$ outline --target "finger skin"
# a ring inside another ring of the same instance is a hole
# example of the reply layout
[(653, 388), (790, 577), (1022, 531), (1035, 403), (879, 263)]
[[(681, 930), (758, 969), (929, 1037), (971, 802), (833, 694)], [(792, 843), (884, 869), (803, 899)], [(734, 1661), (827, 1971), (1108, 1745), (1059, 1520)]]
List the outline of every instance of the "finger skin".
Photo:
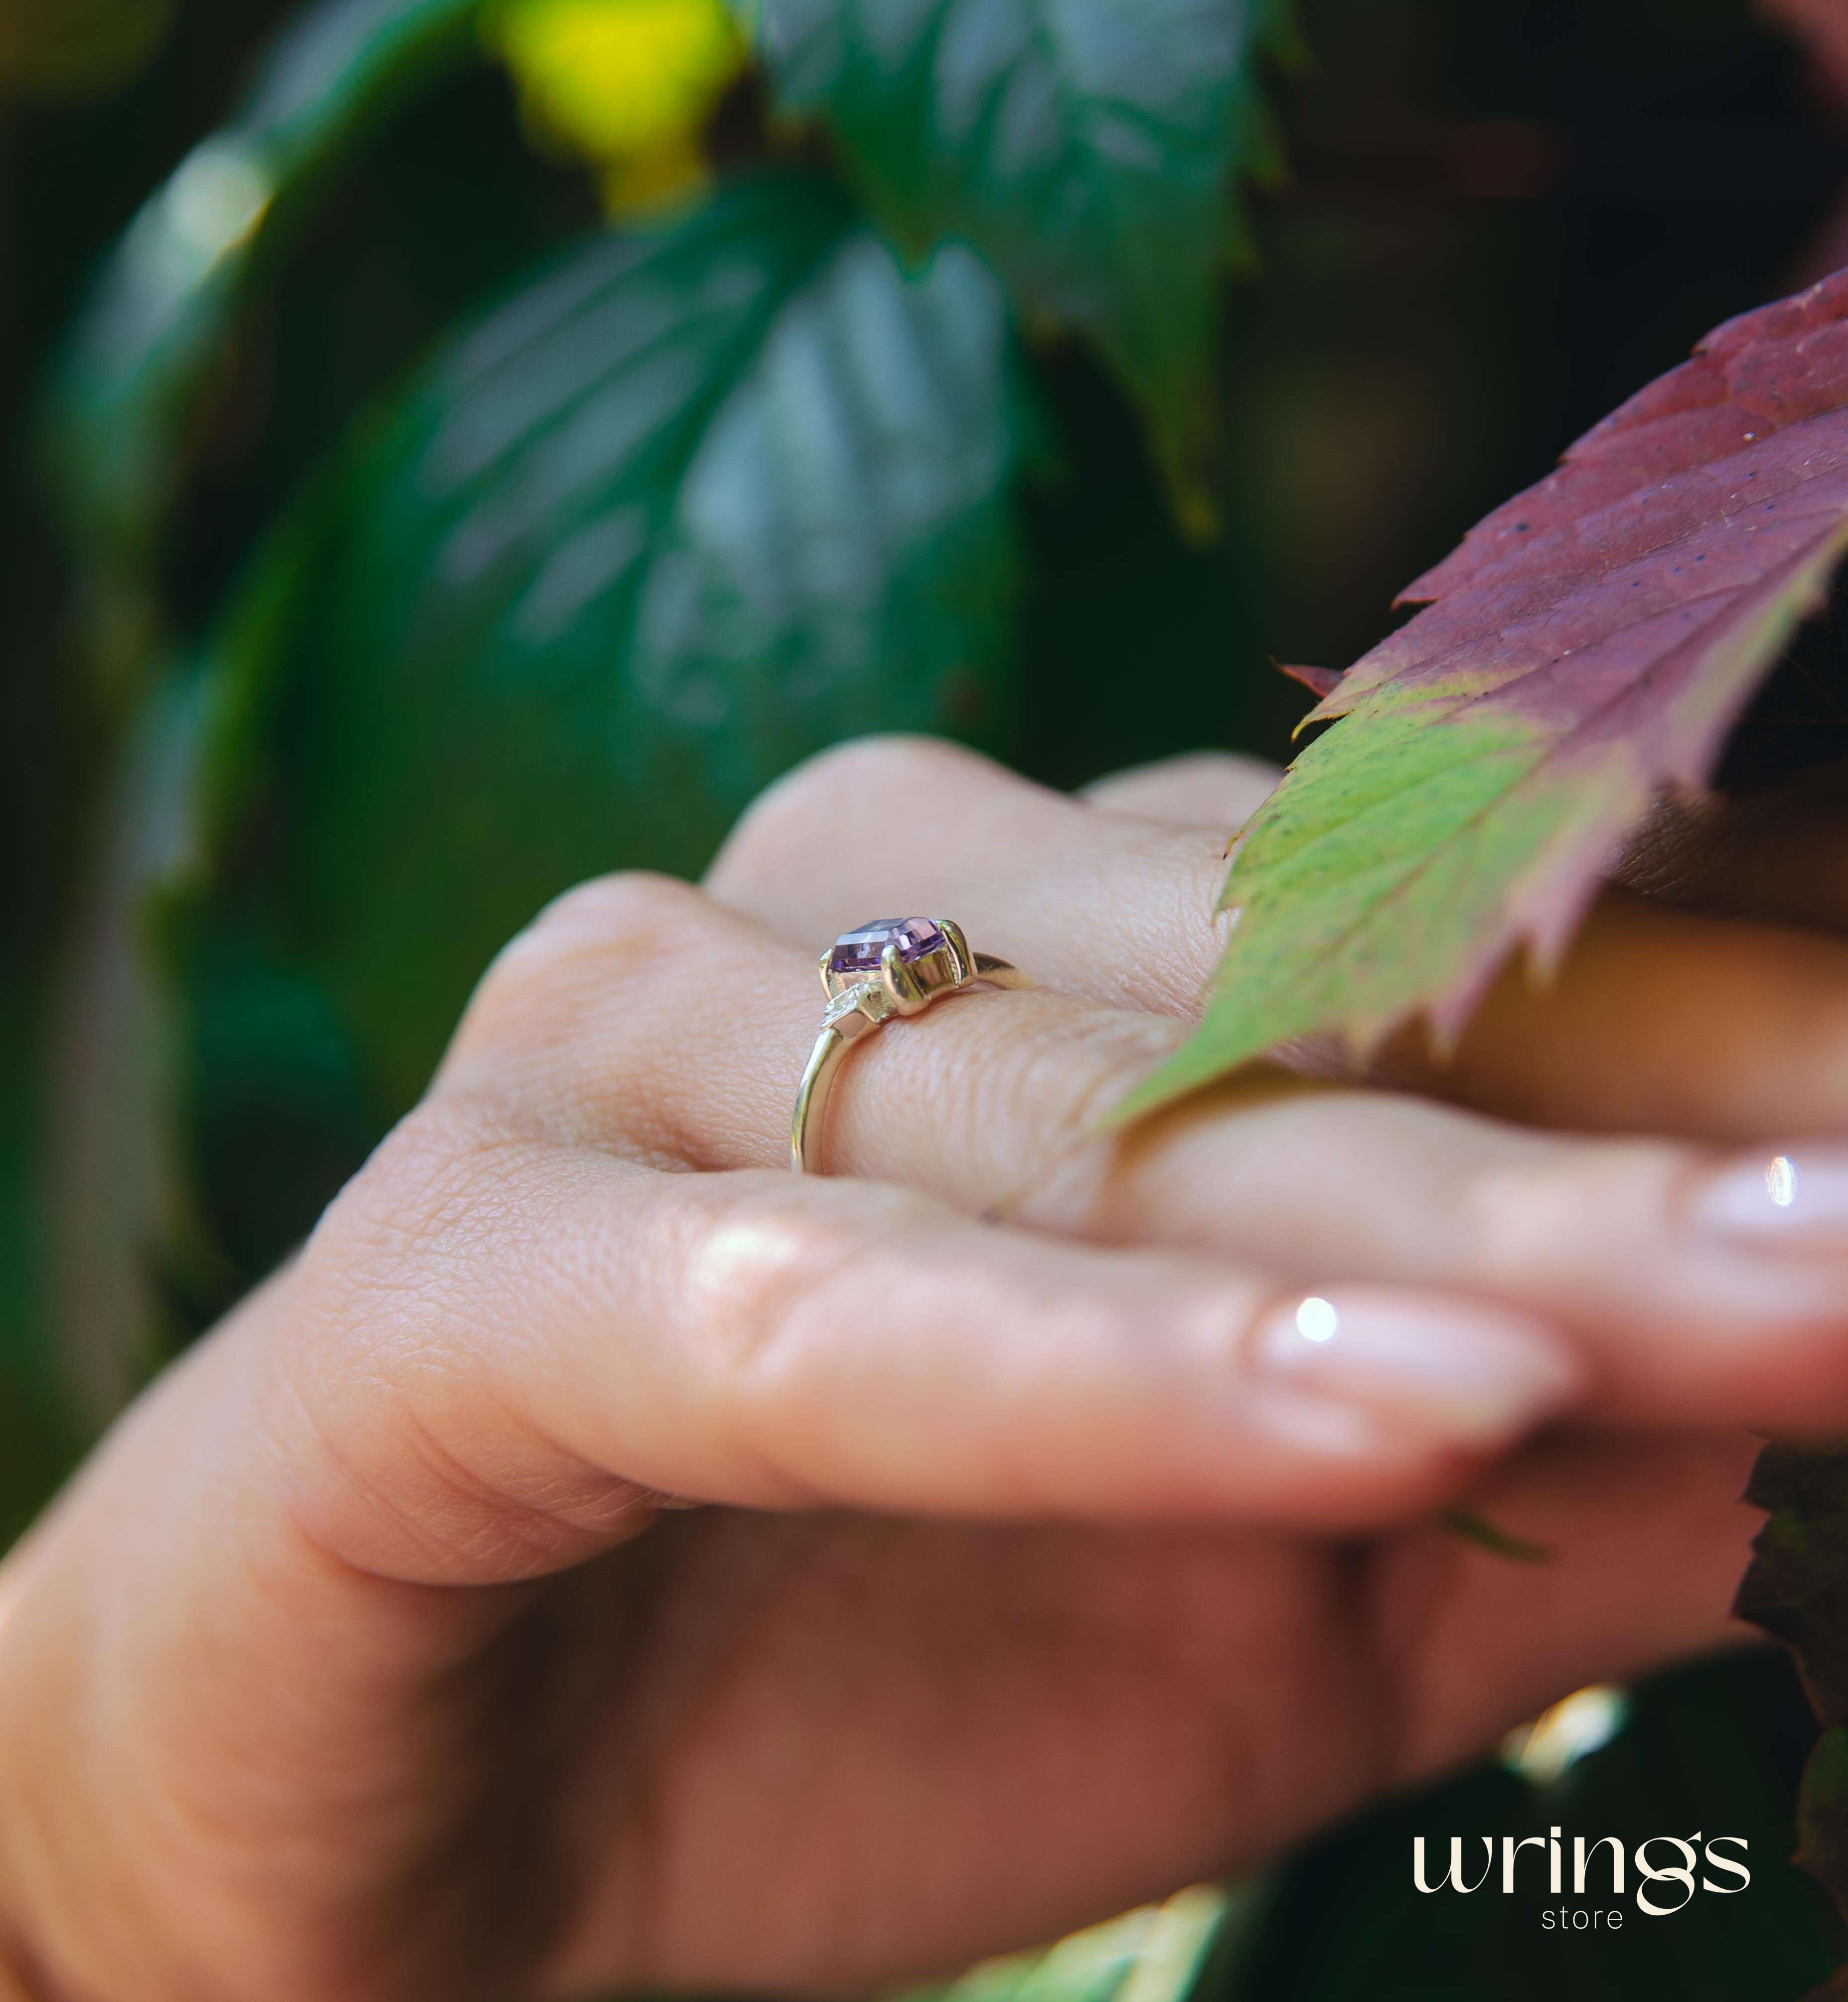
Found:
[[(153, 2002), (472, 2002), (528, 1990), (540, 1965), (561, 1997), (617, 1982), (802, 1989), (870, 1986), (1048, 1934), (1214, 1868), (1249, 1865), (1365, 1791), (1387, 1742), (1352, 1546), (1253, 1527), (1278, 1517), (1353, 1530), (1452, 1493), (1474, 1463), (1402, 1422), (1374, 1437), (1250, 1343), (1276, 1287), (1212, 1252), (1114, 1254), (979, 1225), (915, 1192), (790, 1178), (722, 1156), (764, 1147), (776, 1020), (814, 970), (674, 887), (629, 880), (570, 899), (519, 944), (485, 990), (435, 1097), (371, 1163), (292, 1266), (161, 1382), (0, 1576), (0, 1936), (27, 1941), (49, 1991)], [(1128, 1032), (1069, 997), (969, 995), (876, 1040), (900, 1090), (891, 1135), (926, 1131), (903, 1067), (967, 1024), (957, 1063), (993, 1085), (988, 1035), (1013, 1037), (1026, 1131), (1034, 1077)], [(1527, 1317), (1416, 1296), (1400, 1306), (1487, 1344), (1546, 1345)], [(786, 1511), (787, 1555), (750, 1514), (680, 1515), (658, 1536), (662, 1492)], [(1699, 1622), (1644, 1580), (1630, 1618), (1659, 1646)]]
[(1554, 1433), (1489, 1470), (1467, 1504), (1488, 1521), (1543, 1548), (1544, 1564), (1515, 1564), (1430, 1522), (1393, 1541), (1370, 1581), (1382, 1657), (1401, 1699), (1394, 1753), (1395, 1770), (1407, 1781), (1453, 1765), (1515, 1723), (1536, 1714), (1565, 1692), (1599, 1681), (1627, 1682), (1675, 1658), (1762, 1641), (1762, 1636), (1730, 1618), (1729, 1607), (1763, 1518), (1739, 1500), (1761, 1442), (1743, 1432), (1655, 1436), (1585, 1431)]
[[(957, 917), (976, 941), (1075, 995), (1192, 1018), (1228, 935), (1215, 908), (1226, 873), (1223, 827), (1161, 826), (1150, 813), (1165, 768), (1154, 767), (1121, 781), (1140, 818), (1131, 821), (1031, 785), (969, 752), (926, 740), (880, 738), (828, 753), (774, 787), (744, 821), (713, 867), (713, 894), (796, 940), (825, 940), (837, 912), (898, 905)], [(1393, 1041), (1369, 1076), (1538, 1125), (1578, 1131), (1663, 1133), (1726, 1143), (1848, 1133), (1848, 943), (1772, 923), (1749, 923), (1613, 891), (1599, 903), (1553, 979), (1539, 983), (1522, 961), (1508, 965), (1452, 1054), (1434, 1055), (1416, 1027)], [(875, 847), (828, 842), (822, 830), (832, 814), (868, 814), (896, 796), (913, 803), (891, 842)], [(1840, 872), (1792, 867), (1784, 853), (1785, 904), (1832, 909)], [(1187, 800), (1219, 784), (1219, 761), (1181, 760), (1174, 767), (1177, 796)], [(1314, 1069), (1359, 1079), (1358, 1068), (1334, 1051), (1314, 1052)], [(1748, 846), (1754, 883), (1764, 888), (1770, 856)]]
[(1083, 788), (1083, 798), (1117, 814), (1143, 818), (1187, 828), (1237, 828), (1261, 805), (1283, 777), (1282, 769), (1266, 761), (1236, 754), (1208, 752), (1176, 757), (1110, 775)]
[[(1573, 1336), (1606, 1415), (1684, 1425), (1718, 1420), (1811, 1429), (1848, 1418), (1848, 1252), (1812, 1257), (1740, 1244), (1699, 1224), (1701, 1192), (1726, 1164), (1700, 1149), (1659, 1141), (1596, 1141), (1529, 1132), (1429, 1103), (1251, 1072), (1115, 1142), (1096, 1137), (1096, 1118), (1142, 1075), (1178, 1026), (1055, 992), (958, 995), (865, 1040), (836, 1085), (828, 1157), (840, 1172), (921, 1188), (970, 1213), (991, 1211), (1065, 1235), (1215, 1256), (1316, 1292), (1325, 1283), (1410, 1286), (1497, 1302)], [(556, 1139), (608, 1149), (633, 1145), (644, 1111), (647, 1157), (732, 1171), (776, 1161), (799, 1066), (818, 1016), (812, 961), (671, 883), (624, 877), (573, 892), (502, 960), (459, 1038), (445, 1079), (454, 1092), (517, 1094)], [(689, 1030), (687, 996), (716, 997)]]
[[(309, 1471), (264, 1423), (256, 1386), (270, 1374), (264, 1351), (284, 1338), (287, 1292), (272, 1287), (168, 1373), (120, 1424), (0, 1575), (0, 1927), (29, 1942), (47, 1994), (164, 2002), (348, 1997), (357, 2002), (437, 1991), (472, 1998), (517, 1991), (514, 1975), (553, 1922), (546, 1867), (554, 1858), (527, 1818), (507, 1816), (506, 1842), (465, 1848), (447, 1830), (459, 1804), (492, 1794), (486, 1748), (498, 1728), (497, 1691), (471, 1673), (530, 1603), (524, 1590), (434, 1593), (350, 1568), (307, 1535), (293, 1505)], [(432, 1850), (447, 1845), (453, 1860), (433, 1896), (416, 1887)], [(354, 1912), (397, 1917), (398, 1923), (354, 1926)]]
[[(740, 823), (710, 872), (706, 888), (717, 901), (814, 950), (871, 912), (904, 909), (950, 917), (963, 925), (975, 948), (1010, 960), (1046, 984), (1116, 1006), (1191, 1017), (1226, 933), (1215, 912), (1232, 825), (1174, 826), (1145, 814), (1135, 819), (1051, 792), (960, 748), (921, 738), (878, 738), (822, 755), (770, 789)], [(891, 830), (878, 843), (838, 842), (827, 834), (837, 814), (843, 825), (877, 824)]]
[(1615, 1132), (1648, 1132), (1742, 1144), (1773, 1135), (1782, 1143), (1848, 1133), (1848, 941), (1812, 932), (1707, 916), (1610, 891), (1587, 918), (1560, 979), (1543, 985), (1520, 963), (1505, 969), (1452, 1054), (1437, 1059), (1416, 1031), (1400, 1038), (1382, 1054), (1376, 1074), (1395, 1086), (1429, 1092), (1510, 1119)]
[[(510, 1819), (491, 1767), (469, 1761), (506, 1731), (507, 1687), (478, 1669), (538, 1603), (526, 1587), (445, 1590), (396, 1582), (335, 1561), (278, 1500), (277, 1442), (249, 1421), (249, 1338), (293, 1350), (301, 1335), (244, 1321), (221, 1331), (134, 1415), (0, 1588), (0, 1899), (65, 1992), (158, 2002), (407, 2002), (427, 1994), (581, 1996), (618, 1983), (799, 1991), (873, 1986), (1061, 1930), (1218, 1870), (1246, 1870), (1392, 1777), (1421, 1777), (1580, 1680), (1655, 1664), (1720, 1632), (1745, 1512), (1727, 1454), (1670, 1443), (1520, 1460), (1484, 1490), (1484, 1507), (1561, 1551), (1541, 1585), (1412, 1531), (1405, 1554), (1221, 1530), (968, 1529), (877, 1519), (676, 1517), (652, 1563), (671, 1583), (643, 1596), (657, 1621), (641, 1667), (608, 1670), (615, 1707), (571, 1757), (574, 1807), (562, 1831), (516, 1816), (481, 1857), (445, 1833), (452, 1812), (476, 1833)], [(513, 1972), (553, 1920), (542, 1892), (584, 1886), (542, 1992)], [(467, 1536), (478, 1557), (524, 1547), (532, 1514), (518, 1508), (511, 1539)], [(453, 1548), (457, 1512), (445, 1508), (432, 1541)], [(348, 1904), (377, 1919), (337, 1927)]]
[[(1272, 1368), (1260, 1330), (1299, 1296), (1221, 1261), (1181, 1254), (1104, 1251), (977, 1224), (908, 1191), (776, 1174), (657, 1174), (588, 1152), (505, 1135), (446, 1145), (454, 1115), (433, 1112), (438, 1137), (414, 1128), (332, 1212), (293, 1281), (293, 1325), (315, 1331), (284, 1369), (269, 1428), (298, 1439), (289, 1458), (317, 1475), (297, 1505), (317, 1540), (363, 1568), (431, 1583), (512, 1582), (583, 1560), (626, 1519), (633, 1488), (762, 1508), (864, 1507), (928, 1515), (1366, 1522), (1404, 1511), (1466, 1476), (1451, 1431), (1421, 1424), (1415, 1404), (1369, 1411)], [(1506, 1345), (1555, 1407), (1576, 1387), (1571, 1369), (1515, 1315), (1407, 1295), (1407, 1310), (1459, 1324), (1458, 1344)], [(532, 1547), (476, 1543), (507, 1535), (510, 1508), (531, 1510)], [(1508, 1428), (1489, 1425), (1478, 1449), (1505, 1442)], [(429, 1219), (407, 1239), (404, 1217)]]
[[(849, 1500), (927, 1516), (1212, 1522), (1247, 1512), (1357, 1526), (1421, 1509), (1469, 1475), (1466, 1459), (1421, 1442), (1413, 1424), (1365, 1436), (1349, 1412), (1247, 1367), (1240, 1336), (1260, 1296), (1215, 1267), (1013, 1240), (898, 1192), (776, 1176), (675, 1177), (513, 1138), (433, 1130), (434, 1114), (377, 1159), (294, 1266), (168, 1374), (0, 1577), (0, 1930), (30, 1937), (61, 1992), (159, 2002), (502, 1995), (545, 1947), (574, 1869), (497, 1791), (545, 1751), (506, 1729), (520, 1635), (547, 1605), (569, 1620), (578, 1599), (535, 1597), (538, 1585), (626, 1544), (657, 1518), (661, 1491), (810, 1512)], [(642, 1961), (602, 1960), (597, 1976), (762, 1971), (761, 1951), (727, 1938), (734, 1969), (710, 1965), (710, 1926)], [(641, 1954), (633, 1900), (618, 1910), (632, 1955)], [(811, 1968), (828, 1937), (788, 1941)]]
[[(1274, 1374), (1248, 1341), (1266, 1292), (1215, 1261), (1103, 1252), (983, 1227), (905, 1191), (764, 1174), (671, 1174), (504, 1125), (469, 1097), (442, 1093), (403, 1126), (330, 1212), (298, 1260), (161, 1381), (0, 1579), (0, 1935), (10, 1914), (67, 1992), (154, 1998), (340, 1997), (502, 1994), (544, 1946), (572, 1871), (517, 1815), (438, 1882), (425, 1881), (450, 1818), (490, 1816), (500, 1776), (457, 1750), (500, 1742), (508, 1690), (495, 1662), (538, 1611), (537, 1585), (624, 1547), (657, 1519), (663, 1494), (811, 1512), (848, 1503), (890, 1514), (1127, 1525), (1298, 1520), (1348, 1530), (1421, 1511), (1470, 1475), (1470, 1457), (1420, 1432), (1414, 1410), (1371, 1429), (1297, 1376)], [(1426, 1321), (1450, 1313), (1469, 1342), (1546, 1350), (1508, 1316), (1406, 1301)], [(728, 1973), (681, 1942), (647, 1974)], [(417, 1912), (380, 1935), (353, 1917), (372, 1904)], [(637, 1972), (604, 1939), (595, 1969)], [(790, 1940), (795, 1965), (827, 1941)], [(1098, 1866), (1121, 1880), (1114, 1836)], [(92, 1745), (108, 1774), (85, 1784)]]
[(1838, 764), (1811, 769), (1742, 798), (1671, 799), (1663, 801), (1630, 838), (1614, 872), (1619, 882), (1654, 900), (1714, 915), (1841, 932), (1848, 930), (1848, 766)]
[[(627, 1538), (654, 1519), (625, 1482), (588, 1492), (574, 1451), (542, 1488), (517, 1473), (533, 1435), (508, 1414), (490, 1482), (457, 1453), (452, 1412), (378, 1435), (379, 1459), (309, 1384), (309, 1431), (355, 1488), (324, 1509), (288, 1426), (251, 1388), (311, 1339), (284, 1283), (189, 1358), (134, 1414), (1, 1586), (0, 1910), (32, 1917), (31, 1935), (68, 1992), (152, 2002), (349, 2002), (532, 1992), (512, 1972), (541, 1949), (555, 1915), (541, 1893), (591, 1871), (598, 1885), (548, 1958), (560, 1997), (651, 1978), (675, 1985), (870, 1983), (1055, 1931), (1218, 1868), (1246, 1868), (1389, 1777), (1419, 1777), (1582, 1678), (1651, 1665), (1722, 1629), (1720, 1575), (1751, 1518), (1729, 1507), (1736, 1468), (1724, 1452), (1654, 1446), (1565, 1456), (1543, 1447), (1487, 1486), (1483, 1506), (1560, 1548), (1562, 1567), (1535, 1585), (1414, 1532), (1363, 1568), (1355, 1548), (1222, 1529), (1068, 1531), (792, 1518), (786, 1533), (744, 1516), (676, 1518), (655, 1561), (673, 1570), (654, 1673), (617, 1679), (606, 1752), (594, 1733), (573, 1763), (583, 1833), (567, 1837), (519, 1820), (479, 1858), (442, 1840), (450, 1812), (493, 1823), (492, 1778), (459, 1754), (506, 1727), (506, 1690), (479, 1668), (539, 1604), (528, 1585), (480, 1583), (533, 1568), (535, 1525), (556, 1513), (564, 1548)], [(1076, 1842), (1038, 1840), (1004, 1803), (1040, 1801), (1034, 1770), (1074, 1788)], [(469, 1584), (447, 1590), (347, 1563), (327, 1540), (356, 1535), (361, 1554)], [(407, 1386), (381, 1369), (344, 1372), (347, 1390), (392, 1407)], [(399, 1915), (386, 1933), (326, 1926), (347, 1902)], [(637, 1737), (667, 1760), (636, 1816)], [(927, 1774), (969, 1807), (968, 1830), (919, 1795)], [(919, 1898), (914, 1837), (922, 1824), (942, 1889)], [(434, 1910), (423, 1903), (436, 1843), (448, 1875)], [(451, 1375), (421, 1344), (412, 1390)], [(845, 1937), (831, 1915), (846, 1895), (865, 1922)], [(1688, 1460), (1687, 1479), (1661, 1480), (1658, 1450)], [(736, 1652), (753, 1658), (751, 1675), (707, 1679)], [(1019, 1763), (991, 1801), (997, 1747)]]

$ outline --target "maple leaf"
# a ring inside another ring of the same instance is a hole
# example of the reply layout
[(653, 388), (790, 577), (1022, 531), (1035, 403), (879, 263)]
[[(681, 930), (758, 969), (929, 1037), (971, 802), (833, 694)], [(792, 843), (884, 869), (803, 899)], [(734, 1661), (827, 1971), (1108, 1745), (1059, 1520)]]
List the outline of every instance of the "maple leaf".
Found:
[(1703, 786), (1737, 717), (1802, 619), (1819, 608), (1848, 540), (1848, 271), (1728, 323), (1572, 446), (1553, 474), (1488, 517), (1400, 601), (1427, 607), (1338, 679), (1306, 721), (1344, 719), (1307, 749), (1237, 842), (1222, 902), (1235, 923), (1197, 1034), (1116, 1111), (1128, 1120), (1292, 1038), (1334, 1032), (1363, 1052), (1417, 1012), (1427, 1015), (1440, 1045), (1453, 1038), (1510, 950), (1524, 943), (1543, 974), (1557, 963), (1623, 835), (1662, 793)]

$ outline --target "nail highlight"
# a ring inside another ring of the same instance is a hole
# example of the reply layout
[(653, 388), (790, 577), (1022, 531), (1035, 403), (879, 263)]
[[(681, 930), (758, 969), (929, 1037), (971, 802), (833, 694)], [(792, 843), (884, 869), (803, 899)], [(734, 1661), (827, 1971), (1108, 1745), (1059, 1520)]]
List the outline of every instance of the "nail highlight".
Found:
[(1533, 1324), (1410, 1297), (1344, 1292), (1336, 1299), (1316, 1294), (1297, 1299), (1272, 1314), (1259, 1331), (1255, 1352), (1259, 1367), (1320, 1398), (1356, 1409), (1396, 1430), (1466, 1445), (1492, 1444), (1518, 1432), (1565, 1404), (1578, 1386), (1578, 1369), (1564, 1348)]
[(1697, 1229), (1743, 1242), (1848, 1246), (1848, 1156), (1832, 1152), (1808, 1152), (1801, 1157), (1783, 1153), (1752, 1156), (1728, 1164), (1712, 1177), (1695, 1197), (1690, 1215)]

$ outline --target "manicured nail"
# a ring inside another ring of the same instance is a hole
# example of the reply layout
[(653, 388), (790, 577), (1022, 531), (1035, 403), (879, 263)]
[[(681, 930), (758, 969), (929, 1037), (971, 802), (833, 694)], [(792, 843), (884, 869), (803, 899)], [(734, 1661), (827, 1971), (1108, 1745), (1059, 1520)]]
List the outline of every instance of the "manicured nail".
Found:
[(1721, 1170), (1699, 1191), (1690, 1212), (1696, 1227), (1724, 1236), (1749, 1241), (1787, 1241), (1795, 1245), (1836, 1240), (1848, 1244), (1848, 1155), (1826, 1150), (1806, 1151), (1801, 1156), (1788, 1154), (1760, 1155), (1735, 1161)]
[(1396, 1428), (1473, 1446), (1496, 1442), (1522, 1430), (1567, 1403), (1578, 1386), (1578, 1371), (1572, 1358), (1538, 1328), (1515, 1319), (1401, 1296), (1344, 1292), (1296, 1299), (1275, 1313), (1260, 1331), (1257, 1350), (1260, 1365), (1327, 1401), (1358, 1408)]

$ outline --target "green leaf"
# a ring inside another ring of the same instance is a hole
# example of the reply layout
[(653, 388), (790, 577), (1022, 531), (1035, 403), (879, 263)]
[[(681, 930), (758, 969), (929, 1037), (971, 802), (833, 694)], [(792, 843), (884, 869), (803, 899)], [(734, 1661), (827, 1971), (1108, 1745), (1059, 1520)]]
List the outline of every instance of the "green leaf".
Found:
[(1848, 1730), (1838, 1727), (1823, 1732), (1804, 1770), (1799, 1808), (1797, 1863), (1834, 1895), (1839, 1908), (1848, 1912)]
[(826, 117), (859, 183), (900, 240), (918, 246), (959, 239), (975, 245), (1003, 276), (1028, 321), (1079, 330), (1095, 341), (1138, 401), (1186, 522), (1204, 530), (1212, 520), (1217, 351), (1222, 284), (1228, 262), (1249, 252), (1234, 185), (1239, 175), (1274, 168), (1276, 145), (1257, 84), (1260, 56), (1281, 44), (1284, 9), (1272, 0), (762, 0), (755, 9), (764, 61), (783, 105)]
[[(378, 1137), (352, 1057), (326, 997), (298, 967), (276, 964), (263, 927), (247, 912), (199, 904), (200, 809), (207, 736), (221, 720), (220, 686), (195, 668), (160, 681), (137, 710), (110, 789), (96, 881), (75, 936), (68, 986), (57, 1010), (46, 1142), (33, 1166), (43, 1214), (32, 1217), (50, 1299), (13, 1358), (0, 1319), (0, 1395), (9, 1364), (40, 1356), (43, 1393), (56, 1393), (92, 1437), (111, 1421), (159, 1369), (291, 1250)], [(12, 1275), (0, 1234), (0, 1278)], [(0, 1185), (0, 1227), (12, 1220)]]
[(1554, 1553), (1549, 1547), (1507, 1531), (1477, 1512), (1459, 1506), (1442, 1511), (1439, 1519), (1443, 1527), (1451, 1533), (1507, 1562), (1542, 1567), (1554, 1561)]
[(310, 184), (409, 93), (479, 54), (472, 27), (479, 0), (332, 0), (306, 12), (277, 43), (239, 117), (193, 151), (142, 208), (104, 266), (72, 337), (54, 389), (47, 438), (51, 466), (69, 532), (92, 560), (133, 573), (151, 556), (194, 440), (196, 413), (222, 365), (253, 269), (275, 252)]
[(1303, 754), (1239, 841), (1222, 901), (1236, 918), (1199, 1031), (1116, 1114), (1135, 1117), (1292, 1038), (1334, 1033), (1362, 1052), (1421, 1010), (1442, 1044), (1455, 1036), (1510, 950), (1524, 945), (1543, 972), (1557, 964), (1623, 836), (1661, 793), (1702, 786), (1739, 713), (1803, 618), (1821, 606), (1848, 536), (1848, 273), (1717, 329), (1688, 362), (1644, 389), (1571, 448), (1558, 471), (1477, 525), (1459, 549), (1404, 595), (1427, 608), (1338, 680), (1309, 720), (1343, 719)]
[(804, 177), (744, 184), (664, 233), (587, 242), (457, 340), (367, 427), (271, 541), (218, 643), (211, 800), (211, 900), (261, 911), (277, 959), (302, 967), (330, 999), (386, 1117), (420, 1090), (472, 984), (495, 950), (551, 896), (586, 875), (627, 865), (696, 871), (737, 811), (790, 763), (847, 734), (898, 727), (995, 738), (1008, 713), (1015, 586), (1013, 378), (999, 288), (972, 254), (950, 247), (910, 277), (833, 189)]
[(195, 862), (194, 809), (207, 712), (199, 678), (174, 676), (141, 704), (120, 752), (103, 822), (96, 882), (75, 937), (68, 1002), (58, 1019), (50, 1135), (51, 1324), (58, 1345), (57, 1370), (86, 1424), (99, 1430), (145, 1382), (169, 1346), (160, 1267), (194, 1236), (191, 1190), (182, 1140), (182, 998), (149, 941), (149, 912), (158, 895)]
[(0, 1554), (37, 1512), (75, 1460), (78, 1442), (58, 1393), (68, 1386), (54, 1383), (44, 1336), (44, 1278), (47, 1205), (40, 1129), (43, 1111), (40, 1067), (44, 1034), (27, 984), (16, 975), (0, 981)]
[[(899, 2002), (1186, 2002), (1210, 1956), (1250, 1922), (1258, 1901), (1255, 1892), (1198, 1885), (1177, 1893), (1159, 1906), (1147, 1906), (1079, 1932), (1044, 1949), (1006, 1956), (982, 1964), (945, 1987), (913, 1991)], [(1228, 1990), (1215, 2002), (1234, 2002)]]

